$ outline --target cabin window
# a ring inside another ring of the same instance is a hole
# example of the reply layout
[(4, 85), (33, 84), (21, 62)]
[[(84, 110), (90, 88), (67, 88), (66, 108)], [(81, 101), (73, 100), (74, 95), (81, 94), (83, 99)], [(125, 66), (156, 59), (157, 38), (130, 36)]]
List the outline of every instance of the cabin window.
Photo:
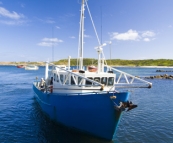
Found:
[[(79, 85), (82, 79), (81, 77), (78, 77), (78, 85)], [(82, 84), (82, 83), (81, 82), (81, 84)]]
[(107, 77), (102, 77), (101, 79), (101, 83), (105, 85), (107, 85)]
[(65, 75), (65, 84), (69, 84), (69, 80), (68, 75)]
[(71, 85), (75, 85), (75, 83), (74, 79), (76, 79), (75, 75), (73, 79), (73, 76), (71, 76)]
[(63, 76), (64, 75), (60, 74), (60, 80), (63, 85)]
[[(86, 81), (86, 85), (92, 85), (92, 82), (91, 82), (87, 80)], [(91, 77), (89, 77), (87, 78), (93, 80), (93, 78)]]
[[(100, 77), (95, 77), (94, 80), (95, 81), (100, 83)], [(97, 83), (93, 83), (95, 85), (99, 85)]]
[(59, 76), (57, 74), (57, 82), (59, 82)]
[(110, 86), (114, 84), (114, 77), (109, 77), (108, 80), (108, 86)]
[(99, 82), (100, 82), (100, 77), (96, 77), (95, 76), (94, 81)]

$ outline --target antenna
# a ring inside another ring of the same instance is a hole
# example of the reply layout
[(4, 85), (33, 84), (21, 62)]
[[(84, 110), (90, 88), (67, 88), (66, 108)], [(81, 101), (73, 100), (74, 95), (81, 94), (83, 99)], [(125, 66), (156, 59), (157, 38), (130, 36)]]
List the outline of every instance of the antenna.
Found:
[(101, 46), (102, 44), (102, 6), (100, 7), (101, 9)]
[(109, 42), (110, 48), (110, 66), (111, 64), (111, 46), (112, 42), (111, 41)]
[(52, 63), (54, 60), (54, 43), (53, 39), (54, 35), (53, 30), (53, 26), (52, 28)]

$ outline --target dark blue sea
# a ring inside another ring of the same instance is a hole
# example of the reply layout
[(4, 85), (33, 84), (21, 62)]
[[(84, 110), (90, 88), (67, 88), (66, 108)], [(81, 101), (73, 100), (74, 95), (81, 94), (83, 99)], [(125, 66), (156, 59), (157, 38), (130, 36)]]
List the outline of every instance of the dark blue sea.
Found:
[[(44, 67), (40, 67), (38, 71), (30, 71), (22, 69), (17, 68), (14, 66), (0, 66), (0, 143), (107, 143), (109, 142), (100, 139), (79, 133), (70, 129), (68, 129), (58, 125), (49, 119), (41, 110), (39, 106), (34, 97), (34, 93), (32, 89), (32, 83), (37, 76), (39, 78), (44, 77)], [(128, 112), (123, 112), (118, 128), (114, 135), (113, 139), (110, 143), (151, 143), (155, 142), (160, 143), (173, 143), (173, 80), (169, 79), (149, 79), (147, 80), (153, 83), (153, 87), (150, 89), (145, 89), (141, 88), (135, 89), (128, 89), (131, 93), (130, 99), (134, 103), (138, 105), (138, 107)], [(161, 73), (156, 72), (157, 68), (138, 68), (140, 67), (131, 68), (123, 67), (118, 69), (120, 69), (136, 76), (144, 77), (153, 75), (164, 74), (173, 74), (173, 72)], [(163, 70), (173, 70), (173, 69), (164, 69)]]

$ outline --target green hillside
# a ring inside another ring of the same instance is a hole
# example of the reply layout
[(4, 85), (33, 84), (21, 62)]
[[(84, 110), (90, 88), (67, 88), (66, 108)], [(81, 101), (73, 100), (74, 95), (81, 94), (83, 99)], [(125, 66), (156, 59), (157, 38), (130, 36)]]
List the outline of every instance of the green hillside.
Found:
[[(106, 60), (107, 64), (113, 66), (173, 66), (173, 60), (171, 59), (155, 59), (139, 60), (127, 60), (117, 59), (113, 59), (111, 60)], [(30, 63), (26, 62), (0, 62), (0, 65), (22, 65), (20, 64), (24, 65), (31, 64), (43, 66), (45, 65), (45, 62), (28, 62)], [(84, 57), (83, 64), (84, 65), (86, 66), (91, 65), (97, 65), (97, 59), (85, 58)], [(64, 59), (57, 61), (53, 62), (54, 64), (59, 65), (68, 65), (68, 59)], [(77, 59), (71, 59), (71, 66), (73, 66), (77, 65)]]
[[(159, 59), (153, 60), (155, 59), (139, 60), (127, 60), (117, 59), (114, 59), (110, 60), (106, 60), (106, 61), (108, 65), (121, 66), (173, 66), (173, 60), (171, 59)], [(97, 61), (98, 60), (94, 59), (85, 58), (83, 62), (83, 64), (87, 66), (88, 65), (92, 65), (90, 64), (97, 65)], [(68, 59), (63, 59), (55, 62), (54, 63), (58, 65), (58, 64), (62, 64), (67, 65), (68, 63)], [(75, 59), (71, 59), (71, 64), (72, 66), (77, 64), (77, 60)]]

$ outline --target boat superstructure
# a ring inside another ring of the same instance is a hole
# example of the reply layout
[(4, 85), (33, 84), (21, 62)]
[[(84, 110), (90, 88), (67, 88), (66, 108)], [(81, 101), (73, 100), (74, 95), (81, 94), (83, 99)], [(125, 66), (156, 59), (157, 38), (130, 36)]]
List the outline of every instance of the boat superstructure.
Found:
[[(38, 101), (42, 109), (50, 118), (58, 123), (68, 127), (73, 128), (82, 132), (96, 136), (107, 140), (111, 140), (118, 124), (120, 119), (121, 113), (125, 110), (130, 110), (138, 106), (129, 101), (129, 92), (120, 92), (116, 89), (121, 88), (149, 88), (153, 85), (151, 83), (137, 77), (131, 75), (122, 71), (118, 70), (107, 65), (103, 53), (103, 49), (102, 47), (106, 44), (101, 44), (98, 39), (99, 45), (96, 49), (96, 51), (98, 54), (98, 63), (97, 67), (89, 67), (84, 70), (83, 61), (83, 49), (84, 27), (84, 10), (85, 4), (88, 9), (87, 0), (82, 0), (81, 11), (80, 27), (79, 34), (79, 45), (78, 60), (77, 69), (71, 69), (70, 62), (70, 56), (68, 59), (68, 66), (64, 65), (55, 65), (52, 63), (46, 62), (45, 71), (45, 81), (43, 86), (42, 81), (35, 81), (33, 84), (33, 89), (35, 93), (37, 101)], [(94, 24), (93, 25), (96, 32)], [(98, 37), (96, 33), (97, 39)], [(93, 70), (89, 70), (92, 68)]]

